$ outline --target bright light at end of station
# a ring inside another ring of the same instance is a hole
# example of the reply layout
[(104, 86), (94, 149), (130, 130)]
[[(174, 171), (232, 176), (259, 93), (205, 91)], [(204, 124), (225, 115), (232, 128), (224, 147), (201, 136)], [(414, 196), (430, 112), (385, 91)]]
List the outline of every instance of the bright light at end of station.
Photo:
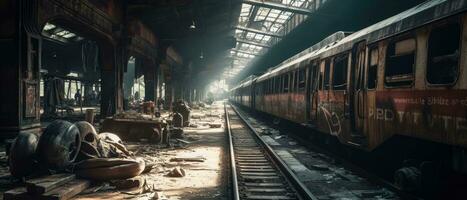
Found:
[(217, 94), (227, 92), (229, 88), (228, 83), (227, 85), (226, 80), (217, 80), (219, 81), (215, 81), (209, 85), (209, 92), (214, 93), (212, 94)]

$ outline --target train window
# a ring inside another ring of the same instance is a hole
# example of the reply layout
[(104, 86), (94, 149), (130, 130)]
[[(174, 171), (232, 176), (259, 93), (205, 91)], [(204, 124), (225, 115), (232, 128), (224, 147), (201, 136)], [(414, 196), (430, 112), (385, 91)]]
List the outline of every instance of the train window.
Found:
[(284, 76), (283, 74), (283, 90), (284, 92), (288, 92), (289, 90), (289, 74), (285, 74)]
[(293, 92), (294, 92), (296, 87), (295, 88), (296, 84), (296, 80), (295, 82), (296, 76), (296, 72), (294, 71), (293, 70), (290, 74), (290, 85), (289, 83), (290, 87), (290, 91)]
[(270, 90), (270, 94), (273, 94), (274, 92), (274, 81), (275, 79), (274, 78), (270, 78), (270, 85), (271, 89)]
[(267, 87), (266, 82), (267, 81), (263, 81), (262, 83), (261, 81), (261, 93), (262, 95), (266, 94), (266, 89), (267, 91), (266, 85)]
[(329, 59), (325, 61), (325, 65), (324, 78), (324, 88), (325, 90), (329, 90), (330, 86), (329, 84), (330, 80), (330, 73), (331, 61), (330, 63), (331, 59), (330, 61)]
[(414, 80), (414, 70), (415, 60), (416, 42), (414, 38), (408, 39), (391, 43), (388, 47), (387, 52), (385, 72), (385, 82), (387, 86), (395, 87), (402, 86), (408, 86), (412, 84)]
[(276, 85), (275, 86), (275, 91), (276, 93), (280, 93), (282, 92), (281, 79), (281, 78), (282, 77), (278, 76), (274, 78), (276, 79), (275, 82)]
[(299, 91), (303, 91), (305, 88), (306, 83), (305, 80), (305, 69), (300, 69), (298, 73), (298, 89)]
[(312, 91), (316, 91), (318, 88), (319, 79), (318, 75), (319, 73), (318, 66), (314, 64), (312, 64), (309, 73), (311, 77), (308, 79), (311, 80), (310, 85), (311, 92)]
[(318, 81), (319, 85), (318, 86), (319, 90), (323, 90), (323, 72), (319, 72)]
[(333, 89), (336, 90), (345, 90), (347, 85), (347, 81), (348, 61), (348, 55), (336, 58), (335, 58), (334, 62), (333, 77)]
[(266, 85), (267, 81), (263, 81), (262, 84), (261, 94), (263, 95), (266, 94), (267, 90), (267, 83)]
[(272, 78), (268, 79), (270, 80), (269, 82), (270, 86), (270, 89), (269, 94), (272, 94), (274, 91), (274, 79)]
[(377, 47), (373, 47), (370, 51), (370, 56), (368, 69), (367, 86), (368, 89), (375, 89), (377, 84), (377, 71), (378, 67), (379, 51)]
[(269, 80), (266, 80), (266, 84), (268, 84), (267, 88), (268, 86), (268, 91), (267, 89), (266, 94), (271, 94), (271, 88), (272, 90), (271, 81), (272, 83), (271, 79), (267, 79)]
[(460, 25), (456, 23), (457, 24), (451, 24), (441, 27), (434, 29), (430, 34), (428, 45), (427, 79), (428, 83), (433, 84), (442, 84), (442, 85), (455, 83), (458, 75), (459, 69), (458, 69), (460, 53), (460, 44), (461, 30)]

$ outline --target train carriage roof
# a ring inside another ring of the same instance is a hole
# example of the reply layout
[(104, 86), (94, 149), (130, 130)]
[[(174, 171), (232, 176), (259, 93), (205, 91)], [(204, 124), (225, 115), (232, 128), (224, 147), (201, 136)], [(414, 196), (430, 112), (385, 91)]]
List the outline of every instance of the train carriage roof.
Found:
[[(429, 23), (435, 21), (463, 12), (467, 9), (467, 0), (431, 0), (414, 7), (399, 14), (354, 33), (346, 37), (342, 38), (342, 32), (339, 32), (329, 37), (312, 47), (305, 50), (271, 69), (266, 73), (257, 78), (258, 83), (259, 82), (281, 73), (283, 73), (297, 68), (299, 63), (303, 61), (311, 60), (323, 57), (333, 56), (351, 49), (355, 43), (366, 40), (368, 44), (370, 44), (389, 37), (409, 31)], [(338, 37), (334, 36), (338, 33)], [(334, 41), (330, 39), (334, 37)]]
[(240, 82), (239, 84), (231, 89), (229, 90), (231, 91), (236, 90), (240, 88), (245, 88), (243, 87), (251, 86), (254, 80), (256, 80), (257, 76), (253, 75), (250, 76), (241, 81)]

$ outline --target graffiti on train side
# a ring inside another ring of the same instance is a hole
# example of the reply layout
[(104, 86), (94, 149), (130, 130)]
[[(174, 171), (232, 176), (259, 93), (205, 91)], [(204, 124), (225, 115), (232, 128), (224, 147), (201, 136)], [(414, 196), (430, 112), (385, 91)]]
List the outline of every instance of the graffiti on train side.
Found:
[(458, 132), (467, 133), (467, 91), (463, 90), (457, 90), (452, 92), (440, 91), (432, 91), (380, 92), (376, 94), (376, 107), (368, 109), (368, 118), (379, 121), (390, 122), (399, 129), (415, 130), (441, 133)]
[(342, 129), (341, 119), (340, 119), (339, 115), (335, 112), (328, 110), (324, 104), (319, 104), (318, 107), (319, 109), (323, 114), (329, 128), (329, 133), (332, 135), (337, 136), (341, 133)]

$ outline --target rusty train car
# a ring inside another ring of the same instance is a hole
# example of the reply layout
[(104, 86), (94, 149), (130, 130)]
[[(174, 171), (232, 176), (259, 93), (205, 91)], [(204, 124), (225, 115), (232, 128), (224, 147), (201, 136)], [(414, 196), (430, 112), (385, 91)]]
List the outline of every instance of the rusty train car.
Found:
[(230, 100), (255, 110), (310, 127), (320, 132), (336, 137), (340, 143), (369, 151), (376, 149), (392, 137), (398, 135), (447, 145), (453, 148), (452, 160), (454, 164), (453, 168), (467, 173), (467, 97), (467, 0), (432, 0), (352, 34), (339, 32), (285, 61), (259, 77), (251, 78), (231, 90)]

